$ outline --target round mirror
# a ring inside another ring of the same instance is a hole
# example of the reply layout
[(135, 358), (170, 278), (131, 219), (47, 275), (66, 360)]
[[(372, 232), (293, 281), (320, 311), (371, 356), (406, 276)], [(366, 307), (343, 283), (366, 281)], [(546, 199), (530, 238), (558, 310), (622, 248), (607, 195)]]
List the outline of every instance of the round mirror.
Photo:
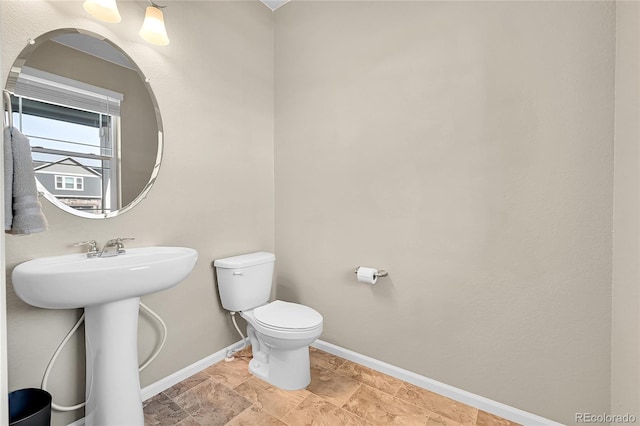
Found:
[(155, 97), (142, 72), (127, 54), (110, 41), (94, 33), (76, 29), (60, 29), (45, 34), (30, 42), (22, 51), (11, 68), (6, 87), (11, 94), (13, 126), (29, 138), (39, 191), (52, 203), (70, 213), (87, 218), (103, 218), (116, 216), (132, 208), (147, 194), (156, 178), (161, 163), (163, 139), (161, 118)]

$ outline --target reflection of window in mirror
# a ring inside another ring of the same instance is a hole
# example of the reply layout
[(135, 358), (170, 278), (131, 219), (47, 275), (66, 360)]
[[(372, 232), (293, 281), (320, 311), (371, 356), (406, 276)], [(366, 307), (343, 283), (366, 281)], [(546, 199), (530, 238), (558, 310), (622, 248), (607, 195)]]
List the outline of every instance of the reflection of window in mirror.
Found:
[(60, 201), (73, 208), (93, 213), (108, 213), (119, 208), (120, 198), (118, 137), (119, 111), (123, 95), (108, 90), (24, 66), (17, 84), (16, 95), (13, 100), (14, 124), (30, 139), (35, 173), (41, 184)]
[(81, 191), (83, 190), (84, 178), (82, 177), (67, 176), (55, 175), (55, 189), (60, 190), (64, 189)]

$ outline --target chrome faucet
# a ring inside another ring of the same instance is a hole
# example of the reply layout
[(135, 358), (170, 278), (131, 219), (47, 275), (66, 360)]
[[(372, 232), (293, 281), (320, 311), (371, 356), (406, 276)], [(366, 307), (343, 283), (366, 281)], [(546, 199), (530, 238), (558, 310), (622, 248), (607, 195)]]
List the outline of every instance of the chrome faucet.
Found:
[(123, 241), (134, 240), (134, 238), (118, 238), (112, 239), (107, 241), (104, 246), (102, 250), (99, 254), (100, 257), (110, 257), (119, 255), (125, 253), (126, 251), (124, 247)]
[(100, 255), (100, 252), (98, 248), (96, 240), (89, 240), (87, 241), (74, 243), (74, 246), (78, 247), (79, 246), (89, 245), (89, 249), (86, 255), (89, 258), (95, 257)]

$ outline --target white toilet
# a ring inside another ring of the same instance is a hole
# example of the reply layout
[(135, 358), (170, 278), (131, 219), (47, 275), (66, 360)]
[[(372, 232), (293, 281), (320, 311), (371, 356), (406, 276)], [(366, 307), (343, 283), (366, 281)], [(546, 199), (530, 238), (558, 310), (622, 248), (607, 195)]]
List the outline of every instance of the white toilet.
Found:
[(223, 307), (232, 312), (239, 312), (247, 322), (247, 333), (252, 345), (253, 358), (250, 362), (249, 369), (251, 373), (273, 385), (286, 390), (296, 390), (305, 388), (310, 382), (309, 345), (319, 337), (323, 328), (323, 319), (320, 313), (307, 306), (276, 300), (268, 303), (271, 292), (275, 255), (271, 253), (258, 252), (215, 260), (218, 288)]

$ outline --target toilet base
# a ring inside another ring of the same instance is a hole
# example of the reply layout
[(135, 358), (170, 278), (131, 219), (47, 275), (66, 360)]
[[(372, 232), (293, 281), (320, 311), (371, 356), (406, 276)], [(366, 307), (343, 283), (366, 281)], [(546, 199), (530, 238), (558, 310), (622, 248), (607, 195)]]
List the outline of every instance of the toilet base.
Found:
[(279, 388), (286, 390), (298, 390), (306, 388), (311, 381), (309, 351), (309, 346), (322, 334), (322, 323), (311, 329), (300, 331), (280, 331), (262, 327), (255, 319), (252, 311), (245, 311), (240, 314), (247, 322), (247, 335), (251, 342), (253, 358), (249, 365), (249, 371), (257, 377)]
[(263, 351), (254, 351), (254, 357), (249, 364), (249, 371), (257, 377), (279, 388), (286, 390), (298, 390), (306, 388), (309, 384), (311, 379), (310, 374), (309, 351), (308, 346), (293, 350), (289, 349), (284, 351), (273, 348), (265, 348), (263, 344), (262, 349), (268, 349), (268, 354)]

